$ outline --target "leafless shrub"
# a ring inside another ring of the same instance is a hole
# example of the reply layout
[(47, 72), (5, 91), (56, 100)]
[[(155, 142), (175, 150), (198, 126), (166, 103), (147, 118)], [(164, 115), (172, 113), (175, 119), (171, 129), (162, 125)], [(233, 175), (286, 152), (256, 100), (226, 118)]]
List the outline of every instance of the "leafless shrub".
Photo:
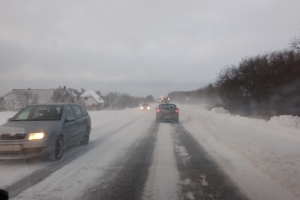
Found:
[(290, 48), (297, 50), (300, 50), (300, 36), (296, 37), (298, 36), (296, 36), (290, 40)]
[(56, 103), (77, 103), (83, 105), (84, 105), (84, 101), (81, 99), (80, 98), (80, 92), (79, 92), (75, 89), (70, 88), (68, 89), (67, 89), (64, 87), (59, 86), (58, 88), (54, 90), (52, 95), (51, 98), (51, 102)]
[(3, 111), (17, 111), (21, 108), (18, 107), (20, 107), (18, 103), (14, 100), (3, 100), (0, 106), (0, 110)]
[(16, 98), (14, 104), (16, 104), (15, 106), (19, 109), (23, 108), (29, 105), (36, 104), (37, 104), (39, 99), (39, 95), (35, 93), (30, 90), (16, 90), (15, 94), (16, 96)]
[(54, 103), (76, 103), (77, 97), (72, 95), (71, 91), (61, 87), (60, 85), (58, 88), (53, 91), (53, 95), (51, 97), (51, 101)]
[(243, 59), (237, 66), (228, 67), (221, 71), (215, 83), (219, 94), (228, 109), (235, 110), (239, 110), (239, 112), (253, 112), (250, 114), (260, 114), (264, 113), (269, 115), (284, 114), (289, 114), (300, 115), (300, 108), (299, 110), (300, 103), (300, 52), (295, 50), (284, 50), (282, 51), (277, 51)]

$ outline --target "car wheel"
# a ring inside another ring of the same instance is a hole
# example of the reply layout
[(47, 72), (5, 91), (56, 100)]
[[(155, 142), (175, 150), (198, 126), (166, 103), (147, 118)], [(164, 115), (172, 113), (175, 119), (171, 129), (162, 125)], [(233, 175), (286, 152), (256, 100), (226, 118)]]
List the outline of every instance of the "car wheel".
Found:
[(64, 152), (64, 144), (62, 138), (58, 138), (55, 143), (55, 145), (52, 152), (50, 156), (49, 155), (50, 160), (54, 161), (57, 160), (61, 159), (62, 156)]
[(156, 123), (159, 123), (160, 121), (160, 120), (156, 118)]
[(90, 132), (88, 128), (84, 136), (82, 141), (80, 142), (82, 145), (86, 145), (90, 142), (89, 141)]

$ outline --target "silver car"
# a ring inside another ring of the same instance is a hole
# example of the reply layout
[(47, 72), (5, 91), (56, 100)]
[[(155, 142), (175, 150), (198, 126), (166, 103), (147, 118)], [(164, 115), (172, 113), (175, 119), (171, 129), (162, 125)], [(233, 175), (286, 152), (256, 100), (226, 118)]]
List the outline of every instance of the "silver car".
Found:
[(0, 158), (27, 158), (37, 156), (49, 157), (50, 160), (57, 160), (61, 158), (64, 152), (65, 147), (66, 147), (79, 142), (83, 145), (87, 145), (89, 142), (89, 138), (91, 127), (91, 119), (85, 108), (77, 104), (42, 104), (38, 105), (32, 105), (23, 109), (14, 116), (8, 120), (8, 122), (0, 126)]

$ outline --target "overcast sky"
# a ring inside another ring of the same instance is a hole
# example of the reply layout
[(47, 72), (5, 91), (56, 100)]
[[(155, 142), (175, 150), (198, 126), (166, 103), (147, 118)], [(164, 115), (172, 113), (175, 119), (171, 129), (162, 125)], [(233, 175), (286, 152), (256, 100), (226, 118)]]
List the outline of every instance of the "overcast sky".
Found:
[(249, 1), (231, 0), (142, 0), (77, 1), (73, 0), (56, 1), (52, 0), (22, 1), (14, 1), (0, 0), (0, 95), (5, 95), (10, 89), (29, 88), (55, 88), (60, 85), (78, 89), (82, 88), (99, 90), (103, 93), (114, 91), (140, 96), (151, 94), (155, 96), (166, 95), (171, 91), (192, 90), (199, 88), (215, 80), (219, 71), (227, 65), (236, 64), (243, 58), (275, 50), (280, 50), (288, 47), (290, 38), (300, 34), (300, 0), (253, 0)]

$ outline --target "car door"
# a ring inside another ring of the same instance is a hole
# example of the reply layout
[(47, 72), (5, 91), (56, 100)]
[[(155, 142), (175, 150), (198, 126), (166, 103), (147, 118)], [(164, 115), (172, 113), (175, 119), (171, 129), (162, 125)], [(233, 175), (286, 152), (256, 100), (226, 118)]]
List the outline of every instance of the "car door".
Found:
[[(70, 145), (76, 142), (76, 136), (77, 136), (79, 131), (78, 128), (78, 124), (76, 120), (76, 118), (73, 110), (70, 105), (66, 105), (64, 109), (64, 122), (65, 120), (63, 127), (63, 131), (65, 136), (65, 140), (66, 144), (64, 145)], [(75, 120), (73, 121), (67, 121), (67, 119), (71, 119), (72, 118)]]
[(83, 115), (79, 107), (80, 106), (74, 105), (71, 106), (73, 110), (75, 115), (78, 128), (78, 133), (75, 137), (75, 140), (78, 142), (82, 140), (86, 131), (87, 125), (87, 121), (85, 117)]

